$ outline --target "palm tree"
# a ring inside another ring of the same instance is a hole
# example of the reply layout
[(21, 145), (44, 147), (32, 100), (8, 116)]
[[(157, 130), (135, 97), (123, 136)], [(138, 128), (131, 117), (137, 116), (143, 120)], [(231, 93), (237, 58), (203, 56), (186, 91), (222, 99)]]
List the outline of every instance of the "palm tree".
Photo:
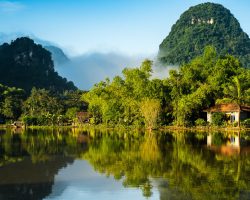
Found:
[[(245, 104), (249, 102), (250, 96), (250, 94), (249, 83), (244, 83), (241, 79), (240, 81), (240, 77), (236, 76), (233, 76), (231, 82), (229, 82), (224, 88), (224, 92), (223, 90), (224, 96), (225, 97), (221, 99), (217, 99), (216, 103), (236, 103), (240, 106)], [(239, 117), (238, 126), (240, 126), (240, 111), (239, 113)]]

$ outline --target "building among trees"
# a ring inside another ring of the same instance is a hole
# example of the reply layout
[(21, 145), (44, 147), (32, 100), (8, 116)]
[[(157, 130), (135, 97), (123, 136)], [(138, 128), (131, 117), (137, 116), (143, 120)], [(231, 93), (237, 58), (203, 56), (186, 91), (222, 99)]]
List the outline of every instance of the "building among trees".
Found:
[(224, 113), (228, 121), (231, 123), (242, 121), (248, 118), (250, 118), (250, 106), (246, 105), (239, 105), (235, 103), (227, 103), (225, 104), (218, 104), (207, 109), (207, 110), (204, 111), (207, 112), (207, 121), (211, 123), (212, 123), (212, 117), (213, 113)]

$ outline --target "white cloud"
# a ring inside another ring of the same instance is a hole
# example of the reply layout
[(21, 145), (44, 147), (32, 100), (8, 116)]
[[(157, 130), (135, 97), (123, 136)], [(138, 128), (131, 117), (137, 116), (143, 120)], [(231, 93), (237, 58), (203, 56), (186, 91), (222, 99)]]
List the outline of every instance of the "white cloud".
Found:
[(25, 8), (25, 4), (24, 6), (23, 4), (19, 2), (5, 1), (0, 1), (0, 12), (9, 13), (13, 13), (21, 10)]

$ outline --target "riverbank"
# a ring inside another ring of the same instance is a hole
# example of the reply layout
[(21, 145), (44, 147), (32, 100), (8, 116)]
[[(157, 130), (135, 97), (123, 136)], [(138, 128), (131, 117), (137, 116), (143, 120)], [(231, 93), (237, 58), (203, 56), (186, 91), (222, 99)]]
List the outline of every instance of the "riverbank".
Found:
[[(69, 129), (67, 128), (74, 129), (97, 129), (116, 130), (136, 130), (143, 131), (150, 130), (146, 128), (141, 126), (142, 127), (136, 126), (110, 126), (101, 124), (97, 125), (83, 124), (85, 125), (73, 126), (28, 126), (25, 128), (34, 129)], [(229, 127), (209, 126), (199, 126), (193, 127), (175, 126), (162, 126), (160, 127), (151, 131), (169, 131), (167, 130), (174, 131), (178, 130), (183, 131), (209, 131), (207, 132), (214, 131), (250, 131), (250, 128), (246, 127)], [(0, 129), (12, 128), (12, 126), (10, 125), (0, 125)]]

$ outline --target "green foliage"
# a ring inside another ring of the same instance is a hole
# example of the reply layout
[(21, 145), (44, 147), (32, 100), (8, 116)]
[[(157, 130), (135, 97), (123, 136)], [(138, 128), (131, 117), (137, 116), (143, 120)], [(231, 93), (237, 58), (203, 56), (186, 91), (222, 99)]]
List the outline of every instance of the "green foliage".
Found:
[(0, 84), (0, 120), (2, 117), (2, 121), (4, 119), (16, 120), (21, 115), (22, 109), (22, 105), (24, 97), (24, 91), (20, 89), (8, 87)]
[(218, 126), (224, 125), (223, 124), (223, 123), (225, 120), (225, 115), (222, 113), (213, 113), (212, 116), (212, 124)]
[(24, 103), (24, 114), (28, 115), (35, 116), (50, 114), (60, 114), (62, 111), (62, 106), (59, 102), (59, 99), (51, 94), (50, 92), (44, 89), (39, 89), (33, 88), (29, 97)]
[(200, 118), (196, 120), (195, 123), (196, 126), (205, 126), (207, 124), (205, 120), (201, 118)]
[(247, 119), (242, 122), (241, 121), (241, 125), (242, 125), (246, 127), (250, 127), (250, 118)]
[[(196, 119), (203, 117), (202, 111), (220, 101), (235, 102), (241, 104), (248, 104), (250, 97), (250, 70), (242, 67), (238, 59), (230, 55), (218, 58), (215, 48), (211, 46), (207, 46), (203, 54), (197, 57), (188, 63), (183, 65), (177, 70), (170, 70), (169, 77), (164, 80), (154, 79), (151, 78), (152, 68), (152, 62), (147, 60), (143, 62), (140, 68), (128, 69), (123, 70), (123, 78), (118, 76), (114, 78), (112, 82), (108, 79), (97, 84), (87, 93), (83, 95), (83, 100), (88, 103), (88, 110), (93, 116), (91, 122), (95, 124), (103, 123), (115, 125), (119, 124), (124, 125), (135, 125), (139, 126), (144, 124), (148, 127), (153, 127), (155, 123), (167, 124), (171, 123), (180, 126), (185, 126), (194, 125)], [(162, 112), (158, 112), (154, 104), (151, 100), (158, 102), (159, 107)], [(160, 121), (155, 120), (160, 118)]]
[[(84, 103), (80, 100), (82, 93), (78, 91), (72, 92), (66, 92), (62, 95), (57, 95), (51, 92), (44, 89), (39, 89), (33, 88), (30, 95), (23, 105), (23, 115), (22, 120), (28, 125), (61, 125), (65, 123), (70, 122), (76, 117), (76, 113), (84, 107)], [(74, 106), (76, 107), (71, 107)]]
[(224, 56), (228, 53), (235, 56), (242, 62), (245, 67), (250, 67), (249, 60), (250, 62), (250, 40), (247, 34), (243, 32), (237, 19), (231, 14), (229, 10), (218, 4), (210, 3), (205, 3), (192, 7), (181, 15), (180, 19), (173, 25), (170, 33), (163, 41), (160, 45), (158, 57), (161, 62), (169, 64), (180, 64), (187, 63), (202, 53), (207, 45), (213, 45), (216, 49), (219, 56)]
[(23, 123), (28, 126), (38, 125), (36, 124), (38, 124), (37, 119), (36, 117), (32, 116), (23, 116), (22, 119)]
[(144, 120), (146, 127), (150, 129), (158, 127), (157, 126), (157, 124), (161, 110), (161, 108), (160, 101), (155, 99), (147, 99), (141, 102), (141, 112), (144, 118)]
[(76, 107), (71, 107), (73, 108), (69, 108), (66, 112), (65, 117), (67, 117), (69, 119), (73, 120), (76, 116), (77, 112), (81, 111)]
[(134, 125), (139, 126), (143, 125), (144, 119), (140, 108), (141, 106), (141, 102), (146, 98), (152, 99), (156, 99), (162, 104), (168, 102), (168, 88), (164, 85), (162, 80), (156, 79), (151, 80), (152, 66), (152, 61), (145, 60), (139, 68), (132, 68), (134, 69), (125, 68), (123, 71), (123, 78), (119, 76), (115, 77), (112, 82), (108, 79), (97, 84), (87, 93), (83, 95), (83, 100), (88, 103), (88, 111), (92, 114), (93, 118), (92, 117), (91, 122), (96, 124), (101, 123), (109, 124), (114, 125), (120, 124), (125, 125)]
[[(235, 100), (238, 102), (246, 103), (250, 97), (248, 93), (250, 77), (249, 74), (249, 69), (242, 68), (240, 62), (232, 56), (228, 55), (222, 58), (218, 58), (214, 47), (208, 46), (202, 55), (194, 59), (190, 62), (181, 66), (179, 71), (173, 69), (170, 73), (170, 77), (167, 79), (168, 83), (172, 89), (171, 94), (174, 120), (176, 125), (187, 125), (187, 123), (194, 123), (194, 120), (200, 117), (202, 110), (214, 104), (219, 99), (232, 97), (233, 92), (228, 92), (227, 87), (233, 82), (237, 81), (238, 86), (242, 85), (240, 89), (236, 89), (236, 95)], [(238, 94), (239, 91), (242, 94)], [(238, 79), (234, 77), (239, 77)]]

